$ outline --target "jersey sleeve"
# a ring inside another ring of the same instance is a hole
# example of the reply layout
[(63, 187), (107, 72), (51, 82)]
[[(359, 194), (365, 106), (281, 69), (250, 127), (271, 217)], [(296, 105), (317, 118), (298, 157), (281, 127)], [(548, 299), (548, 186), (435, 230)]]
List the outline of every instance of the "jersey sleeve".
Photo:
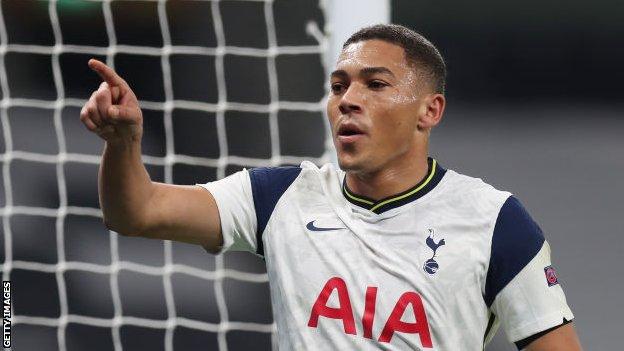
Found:
[(196, 184), (210, 191), (216, 201), (221, 222), (221, 229), (223, 237), (223, 245), (219, 252), (232, 251), (249, 251), (264, 257), (263, 240), (263, 234), (268, 223), (279, 200), (301, 172), (301, 167), (263, 167), (241, 171), (220, 180), (204, 184)]
[(568, 305), (562, 288), (558, 281), (551, 261), (550, 246), (545, 240), (542, 231), (515, 197), (510, 196), (500, 209), (493, 234), (490, 260), (486, 281), (484, 298), (486, 303), (501, 324), (510, 342), (518, 343), (548, 329), (561, 325), (573, 319), (573, 315)]
[(219, 250), (219, 254), (228, 251), (245, 251), (256, 252), (257, 245), (256, 238), (256, 233), (257, 223), (249, 174), (248, 170), (243, 170), (222, 179), (204, 184), (196, 184), (206, 189), (211, 193), (215, 200), (218, 208), (223, 239), (223, 245)]

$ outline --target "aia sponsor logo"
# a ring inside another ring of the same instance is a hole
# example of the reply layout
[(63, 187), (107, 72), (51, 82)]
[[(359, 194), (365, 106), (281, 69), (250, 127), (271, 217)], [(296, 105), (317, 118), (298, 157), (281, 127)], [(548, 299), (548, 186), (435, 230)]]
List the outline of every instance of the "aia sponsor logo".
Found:
[(544, 268), (546, 279), (547, 282), (549, 287), (558, 284), (558, 280), (555, 269), (551, 266), (548, 266)]
[[(381, 343), (390, 343), (395, 333), (415, 334), (419, 337), (422, 348), (433, 348), (433, 344), (424, 304), (421, 297), (417, 292), (411, 291), (404, 292), (399, 298), (387, 319), (379, 336), (373, 336), (373, 325), (375, 320), (377, 295), (378, 288), (374, 286), (367, 286), (365, 292), (364, 300), (365, 304), (361, 322), (364, 338), (376, 339)], [(357, 335), (356, 326), (349, 290), (344, 280), (339, 277), (331, 277), (321, 290), (312, 307), (307, 327), (317, 328), (321, 318), (326, 319), (322, 322), (329, 326), (338, 322), (334, 320), (341, 321), (343, 329), (346, 334)], [(334, 291), (337, 295), (339, 307), (328, 307), (328, 302)], [(413, 312), (412, 318), (415, 322), (403, 322), (403, 316)]]

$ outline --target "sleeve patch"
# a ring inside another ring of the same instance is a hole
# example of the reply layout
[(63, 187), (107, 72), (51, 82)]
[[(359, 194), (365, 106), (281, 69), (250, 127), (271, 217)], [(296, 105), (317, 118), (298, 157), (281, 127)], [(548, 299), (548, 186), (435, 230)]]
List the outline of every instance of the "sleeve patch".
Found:
[(257, 220), (257, 230), (256, 234), (257, 244), (257, 253), (263, 256), (264, 252), (262, 238), (262, 234), (278, 201), (284, 193), (299, 175), (301, 171), (301, 167), (262, 167), (249, 170), (253, 197)]
[(547, 282), (549, 287), (559, 284), (555, 269), (551, 266), (548, 266), (544, 268), (544, 270)]
[(510, 196), (500, 209), (493, 233), (490, 259), (486, 282), (484, 300), (489, 308), (498, 294), (539, 252), (544, 242), (544, 237), (541, 230), (522, 205), (514, 196)]

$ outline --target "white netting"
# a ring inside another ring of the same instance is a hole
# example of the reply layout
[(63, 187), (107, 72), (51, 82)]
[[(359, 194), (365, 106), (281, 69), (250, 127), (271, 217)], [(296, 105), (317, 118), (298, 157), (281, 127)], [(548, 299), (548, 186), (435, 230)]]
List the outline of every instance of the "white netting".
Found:
[[(2, 91), (0, 110), (5, 146), (2, 156), (5, 203), (0, 210), (3, 218), (4, 246), (3, 280), (10, 280), (12, 272), (18, 269), (54, 274), (57, 281), (60, 313), (58, 318), (23, 315), (14, 308), (13, 325), (35, 325), (55, 328), (59, 350), (68, 350), (66, 327), (71, 323), (110, 328), (115, 350), (122, 350), (121, 326), (131, 326), (165, 329), (164, 350), (173, 350), (174, 329), (179, 326), (210, 332), (217, 334), (219, 350), (227, 350), (226, 332), (234, 330), (274, 333), (274, 324), (230, 321), (224, 295), (223, 280), (227, 278), (247, 282), (267, 282), (265, 273), (251, 273), (225, 267), (223, 256), (216, 257), (214, 270), (204, 270), (184, 264), (175, 263), (172, 259), (172, 242), (164, 242), (164, 266), (158, 267), (120, 259), (118, 235), (110, 233), (110, 265), (66, 260), (65, 218), (70, 215), (102, 218), (99, 208), (68, 205), (65, 163), (94, 164), (100, 163), (100, 156), (67, 152), (62, 110), (69, 106), (80, 108), (86, 100), (65, 97), (65, 89), (59, 56), (64, 53), (77, 53), (106, 56), (107, 64), (114, 66), (116, 54), (136, 54), (160, 57), (165, 95), (164, 101), (141, 101), (141, 107), (163, 112), (164, 120), (166, 155), (162, 157), (143, 155), (146, 165), (163, 166), (165, 182), (173, 182), (173, 164), (215, 167), (217, 179), (225, 176), (230, 165), (253, 166), (296, 164), (311, 157), (287, 156), (281, 153), (278, 120), (278, 111), (323, 111), (323, 102), (296, 102), (279, 100), (275, 57), (284, 54), (322, 54), (326, 47), (324, 35), (315, 23), (300, 23), (319, 44), (310, 46), (277, 46), (272, 0), (258, 2), (263, 4), (268, 44), (266, 49), (226, 46), (219, 1), (211, 1), (216, 47), (188, 46), (175, 46), (171, 44), (166, 1), (158, 1), (157, 12), (162, 34), (163, 48), (117, 45), (111, 1), (101, 1), (109, 43), (107, 47), (63, 44), (57, 1), (47, 3), (54, 39), (54, 46), (11, 43), (8, 37), (5, 16), (0, 12), (0, 84)], [(174, 100), (169, 56), (173, 54), (204, 55), (214, 57), (218, 92), (218, 103)], [(26, 53), (50, 55), (57, 98), (53, 100), (12, 97), (5, 61), (6, 53)], [(270, 100), (268, 104), (240, 103), (227, 100), (223, 58), (228, 54), (267, 58)], [(174, 150), (174, 135), (172, 125), (172, 111), (177, 108), (215, 113), (218, 134), (219, 158), (210, 158), (176, 154)], [(14, 238), (10, 219), (18, 214), (52, 218), (55, 222), (57, 263), (45, 263), (14, 259), (12, 250)], [(225, 111), (267, 112), (269, 119), (271, 154), (269, 159), (229, 155), (225, 118)], [(69, 271), (109, 274), (114, 315), (111, 319), (69, 313), (65, 274)], [(16, 160), (55, 165), (58, 190), (58, 208), (15, 205), (12, 182), (16, 180), (10, 166)], [(58, 145), (58, 154), (54, 155), (13, 149), (16, 136), (12, 131), (8, 111), (17, 106), (52, 110), (54, 127)], [(124, 315), (119, 288), (119, 273), (128, 271), (162, 278), (167, 318), (160, 320)], [(214, 282), (214, 292), (221, 322), (210, 323), (177, 316), (171, 277), (176, 272)], [(322, 156), (311, 160), (321, 164), (329, 160), (327, 152)], [(14, 301), (19, 298), (19, 286), (14, 286)], [(20, 338), (14, 336), (14, 348), (19, 348)]]

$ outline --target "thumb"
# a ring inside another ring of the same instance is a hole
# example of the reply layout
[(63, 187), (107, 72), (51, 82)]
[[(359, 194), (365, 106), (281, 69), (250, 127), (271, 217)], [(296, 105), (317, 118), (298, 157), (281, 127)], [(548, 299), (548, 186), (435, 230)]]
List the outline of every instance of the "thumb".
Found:
[(140, 121), (141, 113), (139, 109), (121, 105), (111, 105), (108, 110), (109, 117), (116, 123), (138, 124)]

